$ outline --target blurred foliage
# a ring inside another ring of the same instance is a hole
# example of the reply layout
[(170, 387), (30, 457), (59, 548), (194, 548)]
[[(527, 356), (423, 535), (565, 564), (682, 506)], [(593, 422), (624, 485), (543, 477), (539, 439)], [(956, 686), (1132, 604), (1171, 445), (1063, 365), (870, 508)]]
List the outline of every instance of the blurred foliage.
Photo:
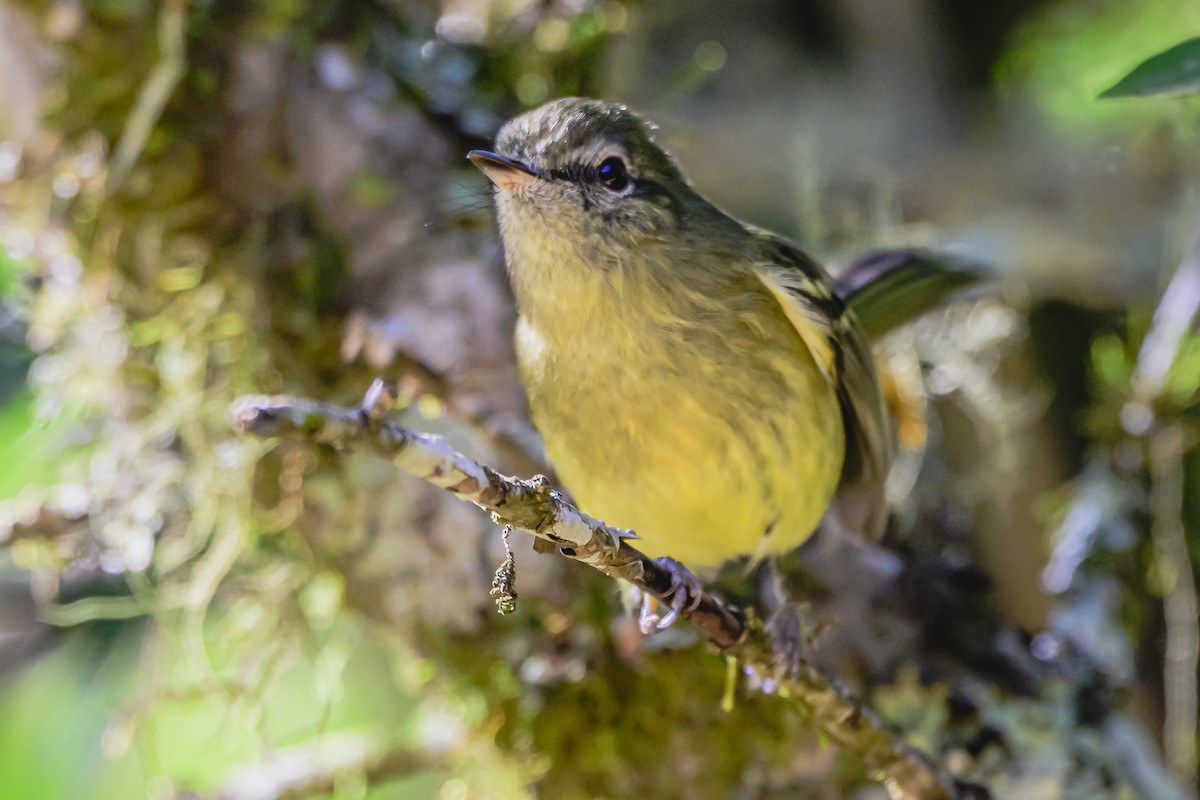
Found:
[[(620, 611), (610, 582), (517, 548), (521, 604), (511, 617), (496, 617), (486, 587), (500, 553), (495, 530), (477, 515), (367, 459), (234, 438), (224, 414), (239, 393), (283, 391), (351, 403), (378, 371), (403, 380), (404, 419), (517, 472), (538, 469), (506, 345), (512, 315), (489, 225), (486, 192), (461, 158), (514, 112), (554, 96), (640, 90), (674, 109), (721, 99), (712, 81), (731, 63), (748, 14), (725, 20), (729, 40), (693, 32), (690, 6), (605, 0), (400, 2), (24, 1), (0, 5), (0, 19), (41, 44), (28, 54), (0, 36), (0, 56), (17, 59), (37, 89), (42, 127), (11, 124), (0, 147), (0, 516), (8, 559), (0, 598), (32, 597), (0, 642), (0, 794), (16, 797), (385, 797), (871, 796), (870, 777), (822, 743), (802, 713), (775, 698), (743, 692), (731, 713), (720, 710), (728, 669), (681, 627), (643, 642)], [(1185, 431), (1186, 452), (1177, 453), (1191, 557), (1200, 510), (1193, 430), (1200, 372), (1200, 337), (1187, 333), (1152, 399), (1139, 394), (1136, 376), (1151, 309), (1118, 309), (1089, 347), (1093, 380), (1070, 422), (1088, 445), (1087, 466), (1072, 483), (1036, 500), (1052, 549), (1041, 578), (1053, 604), (1041, 629), (1020, 632), (1005, 617), (975, 540), (999, 518), (999, 550), (1042, 549), (1042, 530), (1006, 518), (1007, 490), (1029, 467), (1028, 431), (1042, 406), (1018, 381), (1027, 356), (1019, 312), (982, 302), (925, 323), (894, 349), (924, 363), (934, 417), (930, 454), (906, 466), (918, 489), (877, 561), (815, 551), (798, 571), (820, 618), (838, 620), (816, 655), (857, 687), (886, 718), (950, 767), (1010, 798), (1179, 797), (1128, 709), (1156, 728), (1171, 691), (1162, 686), (1163, 600), (1173, 589), (1154, 547), (1150, 440), (1165, 427)], [(1022, 24), (996, 69), (1003, 92), (1029, 96), (1072, 136), (1145, 134), (1192, 112), (1188, 104), (1093, 104), (1096, 93), (1200, 21), (1194, 3), (1049, 3)], [(929, 231), (905, 225), (873, 184), (842, 217), (878, 222), (890, 241), (926, 243)], [(780, 5), (756, 23), (764, 39), (803, 22)], [(825, 59), (854, 39), (829, 24)], [(1195, 137), (1178, 124), (1171, 154), (1186, 151)]]
[(1185, 0), (1167, 0), (1157, 3), (1056, 3), (1020, 30), (998, 68), (1000, 85), (1010, 91), (1029, 91), (1047, 117), (1063, 126), (1064, 133), (1079, 137), (1105, 132), (1146, 130), (1149, 125), (1176, 121), (1180, 110), (1152, 104), (1112, 106), (1096, 105), (1095, 98), (1114, 85), (1148, 53), (1179, 41), (1181, 31), (1200, 31), (1200, 9)]
[(1160, 94), (1193, 94), (1200, 88), (1200, 38), (1192, 38), (1149, 58), (1113, 86), (1103, 92), (1100, 97), (1142, 96)]

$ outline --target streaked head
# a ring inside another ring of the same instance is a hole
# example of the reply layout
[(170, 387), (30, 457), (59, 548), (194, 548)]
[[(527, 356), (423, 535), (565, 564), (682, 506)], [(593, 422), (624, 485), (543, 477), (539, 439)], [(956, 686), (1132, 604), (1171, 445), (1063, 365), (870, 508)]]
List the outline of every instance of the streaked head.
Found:
[[(497, 185), (497, 201), (507, 247), (511, 237), (549, 235), (586, 248), (588, 253), (606, 260), (620, 257), (621, 250), (646, 244), (647, 239), (664, 238), (679, 226), (685, 204), (696, 197), (669, 156), (654, 142), (652, 126), (621, 104), (578, 98), (558, 99), (507, 123), (497, 136), (496, 152), (473, 151), (469, 157)], [(539, 231), (526, 231), (527, 226), (536, 226)]]

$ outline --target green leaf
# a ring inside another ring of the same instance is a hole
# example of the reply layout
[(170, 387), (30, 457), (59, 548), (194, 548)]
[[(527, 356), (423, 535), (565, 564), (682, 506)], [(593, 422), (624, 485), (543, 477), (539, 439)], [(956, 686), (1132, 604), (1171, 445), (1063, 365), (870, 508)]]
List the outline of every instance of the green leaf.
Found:
[(1200, 92), (1200, 36), (1185, 41), (1144, 61), (1113, 86), (1100, 94), (1100, 98), (1143, 96), (1167, 94), (1194, 94)]

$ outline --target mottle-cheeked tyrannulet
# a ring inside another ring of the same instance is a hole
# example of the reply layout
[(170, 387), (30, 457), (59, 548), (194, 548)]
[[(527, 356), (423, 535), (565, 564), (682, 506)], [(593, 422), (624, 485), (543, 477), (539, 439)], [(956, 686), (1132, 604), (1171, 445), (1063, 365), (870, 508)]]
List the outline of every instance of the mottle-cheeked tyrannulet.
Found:
[[(621, 104), (571, 98), (558, 100), (508, 122), (498, 134), (495, 153), (476, 151), (469, 156), (495, 184), (500, 231), (520, 314), (516, 331), (517, 352), (535, 423), (560, 478), (587, 512), (639, 534), (636, 546), (650, 556), (670, 556), (693, 568), (711, 567), (738, 556), (763, 557), (791, 549), (806, 541), (826, 512), (843, 527), (869, 537), (879, 534), (886, 519), (884, 484), (893, 455), (893, 436), (867, 335), (831, 277), (792, 243), (732, 219), (695, 192), (670, 157), (654, 143), (651, 126)], [(891, 269), (885, 260), (864, 266), (857, 278), (902, 274), (901, 285), (918, 283), (928, 270)]]

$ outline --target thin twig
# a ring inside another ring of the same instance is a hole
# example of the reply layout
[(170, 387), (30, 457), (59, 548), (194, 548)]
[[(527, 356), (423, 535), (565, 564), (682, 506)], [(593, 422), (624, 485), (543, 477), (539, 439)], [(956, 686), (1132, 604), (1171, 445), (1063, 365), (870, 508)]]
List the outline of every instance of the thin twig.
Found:
[(48, 604), (39, 609), (39, 617), (48, 624), (60, 627), (71, 627), (99, 620), (118, 620), (133, 619), (148, 614), (149, 610), (144, 603), (134, 597), (91, 597), (64, 604)]
[(1135, 398), (1151, 403), (1162, 392), (1170, 369), (1177, 358), (1183, 337), (1193, 325), (1200, 308), (1200, 236), (1191, 247), (1170, 281), (1156, 310), (1139, 352), (1132, 381)]
[(1198, 709), (1197, 686), (1197, 668), (1200, 661), (1200, 633), (1197, 628), (1197, 598), (1194, 577), (1183, 526), (1183, 436), (1177, 424), (1155, 431), (1150, 441), (1152, 537), (1156, 567), (1163, 593), (1166, 639), (1163, 669), (1165, 705), (1163, 736), (1166, 759), (1176, 777), (1187, 786), (1194, 783), (1197, 771), (1196, 732)]
[(169, 99), (184, 74), (186, 63), (186, 49), (185, 45), (187, 0), (165, 0), (158, 21), (158, 36), (160, 57), (140, 91), (133, 110), (127, 121), (109, 162), (105, 191), (108, 196), (114, 194), (128, 176), (144, 148)]
[(1138, 800), (1194, 800), (1193, 794), (1172, 780), (1165, 769), (1159, 768), (1160, 762), (1154, 741), (1144, 733), (1141, 727), (1124, 715), (1116, 714), (1109, 716), (1102, 729), (1107, 745), (1107, 751), (1113, 755), (1115, 767), (1128, 783)]
[[(616, 529), (579, 511), (539, 476), (527, 481), (506, 477), (452, 449), (443, 438), (409, 431), (383, 418), (379, 398), (389, 395), (382, 382), (375, 382), (360, 410), (285, 397), (250, 396), (237, 399), (230, 411), (235, 426), (244, 433), (268, 437), (289, 436), (332, 445), (343, 449), (369, 452), (392, 461), (398, 467), (492, 513), (494, 521), (523, 530), (553, 544), (562, 555), (629, 582), (665, 602), (681, 606), (682, 614), (719, 650), (737, 659), (745, 669), (806, 710), (829, 738), (857, 756), (878, 776), (894, 800), (948, 800), (960, 796), (953, 780), (941, 774), (929, 758), (905, 743), (836, 683), (806, 663), (789, 675), (777, 664), (769, 634), (719, 598), (703, 590), (698, 581), (680, 581), (677, 574), (630, 546), (631, 533)], [(986, 791), (974, 786), (974, 797), (988, 797)]]
[(1196, 675), (1200, 664), (1200, 627), (1194, 569), (1189, 555), (1183, 525), (1183, 456), (1187, 448), (1183, 430), (1178, 422), (1156, 418), (1155, 411), (1185, 336), (1195, 325), (1200, 308), (1200, 240), (1198, 236), (1174, 274), (1154, 314), (1140, 350), (1131, 381), (1132, 396), (1122, 411), (1122, 420), (1130, 434), (1147, 437), (1151, 486), (1151, 535), (1155, 553), (1155, 565), (1162, 586), (1167, 640), (1164, 656), (1164, 752), (1176, 778), (1188, 785), (1195, 783), (1197, 772), (1196, 730), (1200, 709)]

